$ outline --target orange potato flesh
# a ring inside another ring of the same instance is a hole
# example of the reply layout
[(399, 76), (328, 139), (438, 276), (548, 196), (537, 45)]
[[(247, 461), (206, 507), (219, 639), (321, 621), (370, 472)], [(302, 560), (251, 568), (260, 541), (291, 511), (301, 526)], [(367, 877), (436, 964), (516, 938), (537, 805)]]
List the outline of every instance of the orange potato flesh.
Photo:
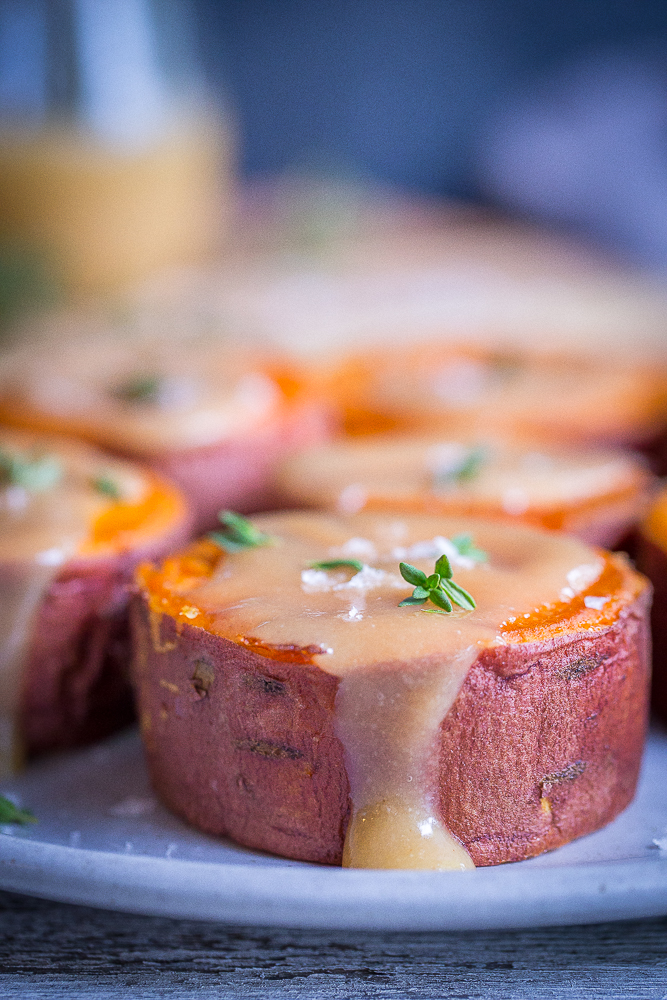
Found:
[(664, 551), (667, 552), (667, 490), (663, 489), (659, 495), (649, 514), (642, 525), (642, 534)]
[(115, 554), (143, 547), (153, 539), (167, 532), (187, 517), (187, 508), (183, 497), (170, 483), (151, 473), (147, 475), (148, 491), (139, 503), (114, 502), (99, 515), (90, 526), (88, 537), (79, 549), (79, 554), (83, 556), (98, 556), (106, 554)]

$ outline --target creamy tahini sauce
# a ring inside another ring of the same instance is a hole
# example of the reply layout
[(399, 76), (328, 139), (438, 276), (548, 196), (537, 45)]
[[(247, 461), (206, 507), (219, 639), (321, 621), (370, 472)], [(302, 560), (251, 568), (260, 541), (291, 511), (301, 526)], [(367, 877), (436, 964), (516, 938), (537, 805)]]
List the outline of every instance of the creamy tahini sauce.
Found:
[(58, 462), (61, 472), (52, 485), (42, 489), (31, 489), (11, 483), (0, 486), (0, 777), (9, 775), (20, 765), (22, 757), (21, 737), (17, 727), (25, 663), (29, 652), (36, 612), (47, 590), (66, 562), (74, 556), (87, 537), (91, 524), (113, 501), (94, 486), (95, 478), (110, 478), (123, 498), (139, 500), (146, 488), (143, 478), (124, 464), (99, 455), (88, 448), (60, 440), (3, 430), (0, 436), (0, 449), (3, 453), (26, 455), (48, 455)]
[[(480, 649), (505, 642), (500, 634), (503, 623), (526, 617), (550, 603), (569, 600), (599, 578), (605, 562), (596, 552), (575, 539), (476, 521), (438, 517), (393, 517), (362, 514), (352, 518), (313, 514), (283, 514), (257, 518), (255, 524), (275, 537), (275, 544), (225, 556), (212, 577), (189, 593), (187, 616), (196, 626), (199, 613), (206, 614), (207, 628), (234, 641), (251, 637), (266, 644), (316, 646), (324, 651), (313, 658), (320, 668), (340, 678), (336, 707), (336, 729), (345, 749), (354, 812), (345, 844), (344, 865), (381, 868), (465, 868), (473, 865), (465, 849), (445, 830), (438, 811), (437, 750), (439, 729)], [(441, 615), (397, 604), (413, 590), (399, 576), (398, 561), (408, 561), (429, 574), (442, 551), (453, 555), (454, 579), (475, 597), (477, 610)], [(486, 564), (458, 557), (449, 539), (469, 530), (472, 522), (475, 543), (490, 555)], [(326, 572), (308, 568), (310, 563), (334, 558), (356, 558), (366, 564), (360, 574), (348, 568)]]
[[(283, 471), (283, 489), (294, 500), (348, 513), (389, 505), (395, 509), (402, 503), (406, 508), (429, 499), (436, 509), (460, 510), (467, 504), (474, 504), (477, 511), (500, 512), (510, 516), (543, 515), (562, 510), (564, 516), (573, 508), (593, 502), (616, 502), (616, 498), (629, 492), (633, 498), (647, 488), (650, 476), (636, 458), (616, 451), (563, 451), (513, 446), (501, 440), (458, 439), (440, 440), (417, 438), (343, 442), (305, 452), (289, 461)], [(456, 475), (472, 452), (482, 453), (473, 475), (460, 479)]]

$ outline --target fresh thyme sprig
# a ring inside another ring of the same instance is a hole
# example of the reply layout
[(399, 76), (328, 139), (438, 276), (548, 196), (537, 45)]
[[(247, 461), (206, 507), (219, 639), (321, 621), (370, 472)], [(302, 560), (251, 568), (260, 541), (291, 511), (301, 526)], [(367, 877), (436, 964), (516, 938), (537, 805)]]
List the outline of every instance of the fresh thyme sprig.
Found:
[(32, 492), (39, 492), (50, 489), (61, 480), (63, 473), (62, 465), (55, 457), (48, 455), (12, 453), (5, 450), (0, 450), (0, 486), (20, 486)]
[(427, 577), (425, 573), (410, 564), (401, 562), (399, 569), (402, 577), (414, 587), (412, 595), (400, 602), (399, 607), (418, 605), (423, 605), (429, 599), (441, 613), (451, 613), (454, 603), (465, 610), (472, 610), (476, 607), (476, 603), (470, 594), (452, 580), (452, 569), (448, 558), (443, 553), (435, 563), (435, 572)]
[(24, 825), (37, 823), (37, 819), (30, 811), (21, 809), (8, 799), (0, 795), (0, 824), (19, 824)]
[(244, 517), (231, 511), (219, 511), (218, 518), (224, 526), (224, 531), (211, 532), (208, 537), (222, 548), (229, 553), (235, 553), (245, 549), (275, 544), (276, 539), (272, 536), (262, 532)]
[(94, 488), (100, 493), (114, 500), (120, 500), (122, 495), (118, 485), (113, 479), (105, 475), (101, 475), (93, 479), (92, 484)]
[(486, 552), (476, 547), (473, 539), (471, 535), (466, 533), (455, 536), (451, 539), (451, 542), (457, 550), (460, 556), (469, 558), (476, 562), (485, 562), (489, 559)]
[(361, 572), (363, 568), (363, 563), (355, 559), (342, 559), (338, 560), (334, 560), (315, 562), (309, 564), (309, 568), (321, 570), (333, 570), (339, 568), (352, 568), (357, 572)]
[(487, 459), (487, 449), (482, 446), (476, 446), (467, 450), (463, 456), (456, 462), (435, 470), (433, 474), (433, 484), (436, 489), (466, 484), (478, 475), (482, 466)]

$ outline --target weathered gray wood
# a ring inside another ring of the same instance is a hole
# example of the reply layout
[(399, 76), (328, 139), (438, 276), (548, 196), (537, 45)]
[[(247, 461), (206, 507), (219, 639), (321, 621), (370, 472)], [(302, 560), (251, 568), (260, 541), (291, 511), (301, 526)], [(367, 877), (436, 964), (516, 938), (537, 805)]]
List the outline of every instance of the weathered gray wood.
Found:
[(589, 998), (658, 1000), (667, 996), (667, 919), (514, 932), (475, 932), (444, 934), (376, 934), (352, 932), (310, 932), (236, 927), (113, 913), (0, 893), (0, 996), (25, 998), (148, 998), (271, 998), (459, 998), (469, 1000), (485, 998)]

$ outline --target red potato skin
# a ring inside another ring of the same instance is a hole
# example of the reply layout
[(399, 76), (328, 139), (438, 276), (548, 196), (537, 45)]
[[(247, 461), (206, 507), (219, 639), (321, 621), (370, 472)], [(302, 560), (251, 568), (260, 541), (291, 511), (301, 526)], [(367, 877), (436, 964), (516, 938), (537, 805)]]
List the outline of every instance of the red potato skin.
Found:
[(244, 513), (251, 513), (275, 507), (276, 493), (274, 482), (275, 470), (280, 460), (293, 450), (324, 442), (332, 435), (335, 421), (329, 409), (312, 402), (291, 405), (276, 419), (239, 437), (229, 439), (209, 446), (142, 456), (143, 460), (159, 473), (179, 486), (187, 498), (194, 513), (196, 533), (200, 533), (215, 526), (219, 509), (231, 509)]
[(171, 531), (140, 549), (101, 559), (92, 558), (71, 560), (51, 583), (38, 608), (26, 661), (20, 710), (20, 726), (28, 755), (85, 744), (105, 737), (133, 719), (134, 714), (129, 665), (131, 656), (128, 620), (128, 607), (136, 565), (148, 558), (158, 558), (185, 541), (190, 534), (190, 519), (185, 517)]
[[(634, 794), (647, 725), (650, 651), (648, 586), (612, 627), (591, 637), (581, 632), (557, 640), (484, 650), (478, 657), (441, 729), (440, 806), (446, 826), (464, 844), (476, 865), (491, 865), (533, 856), (604, 826), (629, 804)], [(141, 598), (135, 598), (131, 612), (135, 646), (134, 676), (150, 774), (158, 795), (175, 812), (206, 832), (231, 838), (247, 846), (306, 861), (339, 865), (351, 806), (343, 750), (334, 729), (334, 705), (338, 680), (315, 667), (276, 661), (193, 626), (178, 627), (170, 616), (152, 616)]]
[(628, 551), (628, 547), (632, 542), (632, 533), (639, 516), (639, 509), (635, 516), (628, 516), (620, 518), (602, 518), (585, 526), (578, 526), (571, 529), (567, 527), (563, 529), (566, 533), (571, 534), (593, 547), (603, 548), (614, 551)]
[(663, 722), (667, 722), (667, 553), (639, 531), (637, 543), (637, 566), (652, 582), (654, 590), (654, 598), (651, 617), (653, 644), (653, 662), (652, 707)]

